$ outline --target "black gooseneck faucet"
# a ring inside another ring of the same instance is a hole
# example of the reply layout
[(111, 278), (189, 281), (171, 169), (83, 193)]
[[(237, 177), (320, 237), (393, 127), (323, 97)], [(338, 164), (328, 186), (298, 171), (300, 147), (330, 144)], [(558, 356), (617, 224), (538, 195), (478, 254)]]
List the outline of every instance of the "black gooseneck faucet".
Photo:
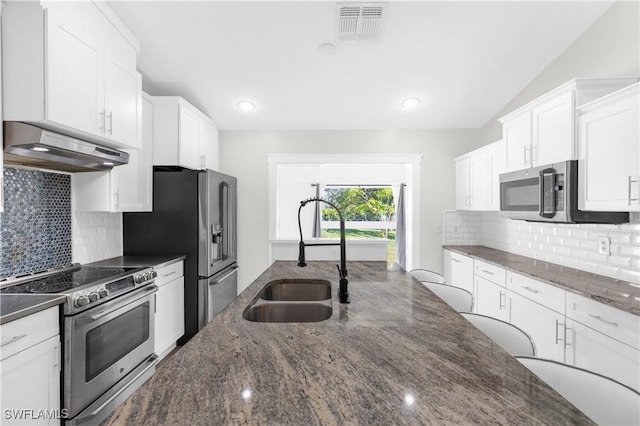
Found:
[[(350, 303), (348, 289), (348, 285), (346, 261), (346, 251), (345, 228), (345, 224), (341, 213), (335, 205), (328, 201), (321, 198), (313, 197), (300, 202), (300, 206), (298, 212), (298, 221), (300, 236), (299, 251), (298, 266), (302, 267), (306, 266), (305, 253), (305, 246), (331, 246), (340, 245), (340, 265), (337, 266), (340, 278), (339, 293), (339, 303)], [(300, 216), (301, 209), (309, 203), (314, 201), (326, 203), (337, 211), (340, 219), (340, 243), (305, 243), (303, 237)]]

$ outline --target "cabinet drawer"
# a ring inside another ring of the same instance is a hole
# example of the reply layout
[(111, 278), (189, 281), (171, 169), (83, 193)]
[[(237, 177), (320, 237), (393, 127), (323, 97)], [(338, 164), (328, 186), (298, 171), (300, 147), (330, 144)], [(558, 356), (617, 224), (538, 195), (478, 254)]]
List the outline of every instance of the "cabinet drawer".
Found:
[(565, 301), (566, 291), (533, 279), (508, 271), (506, 275), (507, 279), (506, 285), (507, 289), (538, 303), (559, 313), (565, 314)]
[(183, 270), (183, 261), (180, 261), (155, 270), (158, 274), (155, 280), (156, 285), (161, 286), (170, 282), (184, 275)]
[(474, 275), (482, 277), (492, 282), (501, 286), (505, 286), (506, 271), (502, 268), (495, 265), (478, 260), (474, 260)]
[(617, 340), (635, 348), (640, 350), (640, 317), (603, 304), (579, 295), (571, 293), (567, 293), (566, 304), (566, 313), (567, 317)]
[(4, 359), (34, 345), (59, 334), (59, 307), (55, 306), (28, 316), (13, 321), (0, 326), (1, 344), (1, 359)]

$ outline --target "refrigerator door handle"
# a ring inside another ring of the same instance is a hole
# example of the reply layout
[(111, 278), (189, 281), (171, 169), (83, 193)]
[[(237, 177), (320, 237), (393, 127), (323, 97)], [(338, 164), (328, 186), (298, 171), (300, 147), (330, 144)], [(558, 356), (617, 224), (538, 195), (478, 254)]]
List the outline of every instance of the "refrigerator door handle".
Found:
[(221, 205), (221, 219), (223, 236), (222, 237), (222, 259), (225, 260), (229, 257), (229, 236), (230, 227), (228, 222), (230, 217), (229, 213), (229, 187), (228, 183), (223, 181), (220, 185), (222, 202)]

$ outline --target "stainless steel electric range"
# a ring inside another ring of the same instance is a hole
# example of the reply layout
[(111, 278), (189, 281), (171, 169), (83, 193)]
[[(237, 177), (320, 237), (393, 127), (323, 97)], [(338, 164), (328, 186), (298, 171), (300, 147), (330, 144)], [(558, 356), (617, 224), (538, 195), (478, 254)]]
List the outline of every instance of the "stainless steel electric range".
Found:
[(0, 294), (57, 294), (66, 296), (62, 315), (63, 345), (63, 408), (68, 410), (67, 425), (83, 425), (98, 424), (107, 417), (115, 407), (153, 374), (157, 358), (154, 352), (154, 322), (156, 286), (154, 282), (157, 273), (151, 268), (130, 268), (90, 267), (73, 264), (68, 267), (43, 273), (13, 278), (0, 282)]

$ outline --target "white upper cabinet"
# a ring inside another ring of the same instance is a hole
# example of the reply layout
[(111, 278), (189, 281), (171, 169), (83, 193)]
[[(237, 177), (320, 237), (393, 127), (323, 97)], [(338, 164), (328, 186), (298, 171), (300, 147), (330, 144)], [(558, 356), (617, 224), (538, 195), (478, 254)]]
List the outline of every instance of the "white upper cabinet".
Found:
[(10, 121), (22, 121), (116, 148), (141, 148), (141, 75), (135, 70), (138, 42), (106, 4), (101, 2), (4, 2), (2, 32), (4, 55), (3, 83), (4, 87), (4, 119)]
[(211, 119), (181, 97), (171, 96), (153, 96), (154, 118), (153, 124), (154, 138), (153, 165), (178, 166), (195, 170), (202, 169), (218, 169), (218, 130)]
[(500, 121), (503, 125), (503, 136), (506, 162), (505, 171), (511, 171), (563, 161), (577, 158), (577, 139), (576, 135), (577, 117), (576, 107), (591, 101), (637, 81), (635, 78), (614, 78), (582, 79), (572, 80), (524, 106), (501, 118)]
[(141, 149), (128, 151), (130, 155), (128, 164), (115, 167), (109, 171), (75, 173), (72, 180), (73, 184), (74, 210), (81, 211), (132, 212), (152, 211), (153, 175), (152, 155), (153, 149), (153, 107), (150, 96), (143, 94), (142, 105), (142, 144)]
[(503, 168), (503, 144), (499, 141), (455, 158), (455, 197), (457, 210), (499, 210), (499, 175)]
[(585, 105), (578, 110), (579, 116), (579, 208), (583, 210), (626, 211), (640, 211), (640, 112), (639, 108), (640, 98), (640, 84), (636, 83), (616, 92)]

